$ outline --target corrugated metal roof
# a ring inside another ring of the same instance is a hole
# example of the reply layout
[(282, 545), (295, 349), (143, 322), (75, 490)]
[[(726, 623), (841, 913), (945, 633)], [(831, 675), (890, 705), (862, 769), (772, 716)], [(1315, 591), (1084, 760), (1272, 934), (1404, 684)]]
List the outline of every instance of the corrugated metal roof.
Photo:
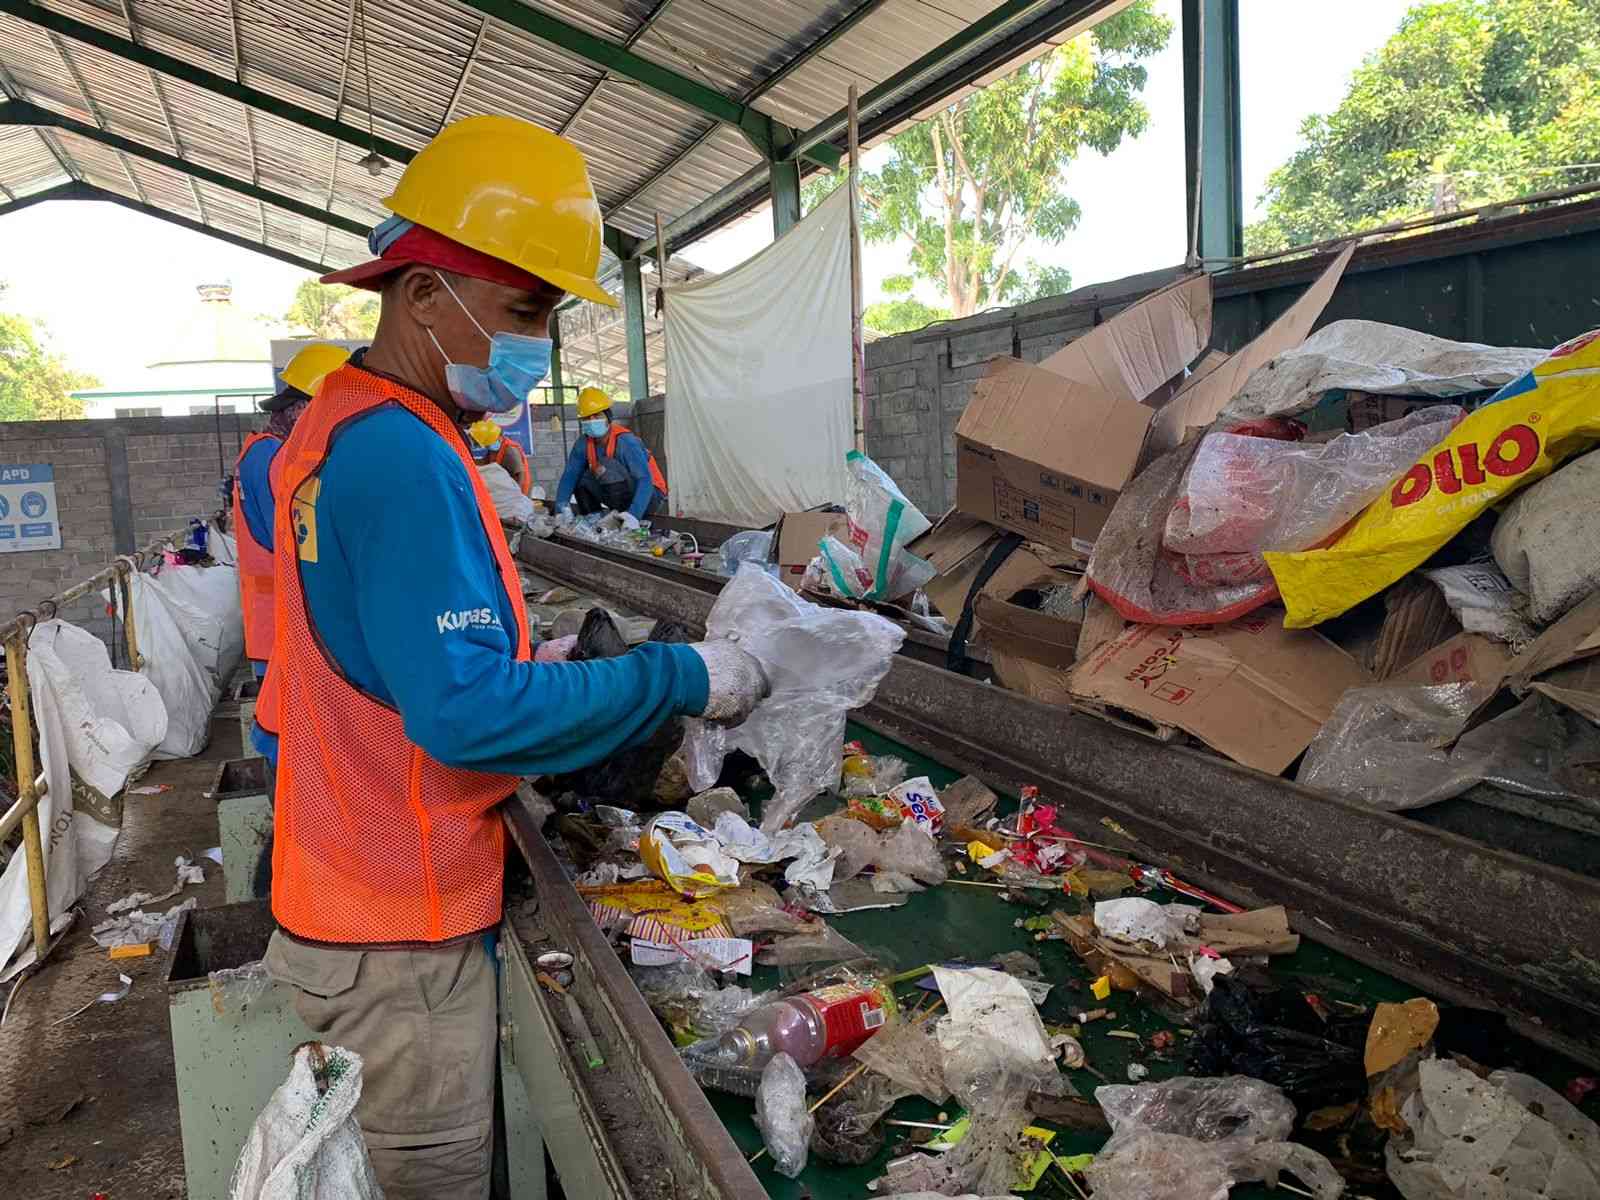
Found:
[[(737, 130), (658, 92), (560, 49), (475, 7), (485, 0), (234, 0), (43, 0), (40, 6), (360, 131), (370, 122), (378, 137), (418, 149), (448, 120), (486, 111), (520, 116), (566, 133), (585, 153), (608, 221), (627, 234), (649, 237), (658, 210), (670, 221), (760, 166), (762, 159)], [(599, 36), (802, 131), (841, 109), (850, 82), (870, 89), (1001, 4), (1001, 0), (533, 0), (527, 7)], [(393, 165), (376, 179), (358, 164), (368, 148), (358, 138), (347, 143), (263, 110), (25, 20), (0, 12), (0, 92), (348, 220), (375, 224), (398, 172)], [(0, 127), (0, 189), (22, 197), (77, 179), (109, 192), (299, 257), (340, 267), (365, 256), (359, 237), (209, 182), (192, 182), (175, 171), (69, 132)], [(865, 5), (872, 11), (814, 56), (806, 49)]]

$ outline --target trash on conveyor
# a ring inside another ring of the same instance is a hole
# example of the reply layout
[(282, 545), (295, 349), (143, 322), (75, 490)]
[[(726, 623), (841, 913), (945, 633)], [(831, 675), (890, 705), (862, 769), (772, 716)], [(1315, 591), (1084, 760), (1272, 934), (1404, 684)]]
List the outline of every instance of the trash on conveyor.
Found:
[(1419, 1065), (1419, 1087), (1401, 1110), (1406, 1128), (1390, 1139), (1386, 1152), (1390, 1179), (1406, 1200), (1479, 1200), (1486, 1197), (1576, 1198), (1600, 1195), (1600, 1128), (1557, 1092), (1529, 1076), (1511, 1071), (1494, 1071), (1485, 1078), (1448, 1059), (1427, 1059)]
[(1545, 351), (1527, 348), (1508, 348), (1450, 341), (1416, 330), (1364, 320), (1340, 320), (1322, 327), (1298, 346), (1281, 353), (1251, 375), (1220, 415), (1234, 421), (1302, 415), (1326, 401), (1345, 399), (1352, 393), (1401, 405), (1435, 403), (1440, 399), (1492, 392), (1529, 372), (1545, 355)]
[(1600, 386), (1593, 369), (1600, 360), (1600, 331), (1594, 331), (1559, 346), (1529, 373), (1507, 385), (1402, 474), (1387, 495), (1371, 505), (1329, 547), (1267, 556), (1268, 565), (1286, 604), (1288, 625), (1301, 628), (1337, 616), (1423, 563), (1476, 516), (1548, 475), (1564, 461), (1600, 440)]
[(904, 494), (890, 476), (862, 452), (853, 450), (845, 456), (849, 483), (846, 504), (848, 516), (847, 540), (831, 535), (822, 538), (819, 546), (832, 590), (842, 598), (894, 602), (915, 593), (935, 575), (936, 567), (907, 549), (908, 544), (930, 528), (931, 522)]
[(1287, 1141), (1295, 1123), (1296, 1110), (1279, 1089), (1257, 1079), (1237, 1075), (1208, 1079), (1181, 1077), (1133, 1086), (1110, 1085), (1094, 1092), (1112, 1125), (1113, 1135), (1084, 1172), (1097, 1200), (1213, 1200), (1239, 1181), (1265, 1181), (1275, 1185), (1281, 1172), (1288, 1172), (1309, 1187), (1316, 1200), (1339, 1200), (1345, 1182), (1328, 1160), (1308, 1147)]
[(115, 915), (93, 926), (90, 932), (94, 941), (103, 948), (148, 942), (157, 942), (163, 950), (170, 949), (175, 936), (179, 915), (196, 907), (197, 899), (193, 896), (163, 912), (147, 913), (138, 908)]
[(776, 1055), (783, 1054), (805, 1067), (824, 1059), (848, 1056), (892, 1020), (897, 1010), (893, 995), (881, 982), (855, 978), (749, 1009), (715, 1044), (697, 1051), (730, 1066), (764, 1067)]
[(692, 784), (701, 791), (716, 784), (728, 751), (743, 750), (762, 764), (777, 791), (776, 799), (765, 807), (761, 827), (770, 833), (784, 828), (815, 795), (838, 787), (842, 765), (841, 750), (847, 711), (869, 702), (905, 636), (903, 629), (872, 613), (824, 608), (805, 600), (766, 573), (749, 566), (723, 587), (707, 620), (707, 637), (731, 637), (760, 661), (773, 690), (741, 725), (733, 729), (692, 720), (684, 743)]
[[(1467, 633), (1478, 633), (1520, 649), (1533, 640), (1544, 622), (1535, 624), (1528, 597), (1493, 563), (1474, 563), (1424, 570), (1419, 573), (1438, 587), (1452, 613)], [(1559, 479), (1566, 473), (1560, 471), (1554, 478)]]
[(807, 1107), (806, 1077), (789, 1053), (780, 1051), (765, 1064), (756, 1098), (755, 1122), (762, 1133), (765, 1147), (772, 1158), (776, 1171), (789, 1178), (796, 1178), (805, 1167), (815, 1122)]
[(1526, 594), (1528, 615), (1536, 626), (1546, 625), (1560, 618), (1584, 597), (1600, 587), (1600, 529), (1592, 519), (1593, 499), (1600, 490), (1600, 452), (1590, 451), (1519, 494), (1501, 511), (1491, 538), (1493, 556), (1519, 594)]

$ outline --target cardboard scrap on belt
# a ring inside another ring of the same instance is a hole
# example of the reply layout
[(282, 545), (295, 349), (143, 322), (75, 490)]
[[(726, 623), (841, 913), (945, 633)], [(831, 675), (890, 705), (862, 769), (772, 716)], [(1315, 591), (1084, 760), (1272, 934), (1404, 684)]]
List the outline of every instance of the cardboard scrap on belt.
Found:
[(1201, 914), (1199, 931), (1168, 943), (1162, 955), (1143, 954), (1124, 943), (1103, 936), (1097, 929), (1092, 915), (1051, 914), (1072, 948), (1096, 972), (1104, 972), (1117, 990), (1127, 991), (1146, 984), (1172, 999), (1191, 999), (1195, 993), (1188, 969), (1180, 965), (1203, 947), (1222, 955), (1289, 954), (1298, 950), (1300, 938), (1289, 930), (1286, 910), (1280, 905), (1238, 914)]
[(1340, 252), (1307, 290), (1259, 336), (1212, 370), (1192, 374), (1160, 412), (1151, 431), (1151, 457), (1174, 448), (1183, 441), (1188, 431), (1212, 424), (1256, 369), (1303, 342), (1312, 330), (1338, 284), (1357, 245), (1352, 241)]
[(962, 512), (1065, 552), (1087, 556), (1118, 497), (1142, 464), (1180, 444), (1189, 432), (1212, 423), (1254, 370), (1306, 339), (1336, 287), (1355, 247), (1353, 243), (1341, 251), (1301, 297), (1256, 339), (1232, 355), (1204, 352), (1212, 334), (1212, 282), (1202, 273), (1180, 280), (1135, 303), (1035, 366), (1014, 358), (996, 358), (978, 383), (956, 429), (957, 506)]
[(1439, 588), (1422, 578), (1407, 578), (1399, 581), (1384, 594), (1385, 618), (1372, 654), (1373, 677), (1381, 682), (1387, 680), (1398, 670), (1461, 629), (1460, 623), (1452, 613)]
[(1527, 649), (1507, 666), (1505, 684), (1518, 695), (1538, 692), (1600, 725), (1600, 591), (1590, 595), (1544, 631)]
[(1203, 351), (1211, 334), (1211, 281), (1197, 274), (1162, 289), (1132, 305), (1035, 366), (1013, 358), (996, 359), (978, 383), (957, 427), (957, 507), (963, 512), (1051, 546), (1086, 557), (1119, 494), (1135, 472), (1156, 410), (1144, 402), (1172, 384)]
[(1414, 683), (1433, 686), (1454, 683), (1469, 683), (1480, 696), (1490, 696), (1499, 689), (1513, 658), (1508, 647), (1481, 634), (1459, 633), (1420, 655), (1390, 676), (1388, 683)]
[(778, 566), (780, 580), (799, 592), (807, 565), (819, 554), (819, 544), (825, 536), (847, 537), (848, 517), (842, 512), (797, 511), (782, 513), (774, 532), (775, 560)]
[(1309, 744), (1347, 689), (1372, 683), (1367, 671), (1344, 651), (1314, 632), (1283, 630), (1279, 609), (1270, 608), (1227, 626), (1192, 628), (1133, 625), (1077, 665), (1067, 681), (1073, 698), (1102, 703), (1184, 730), (1232, 759), (1271, 774), (1281, 774)]
[[(991, 651), (1059, 667), (1070, 666), (1076, 656), (1079, 622), (1071, 617), (1057, 616), (1013, 602), (1021, 593), (1042, 593), (1075, 588), (1080, 577), (1068, 568), (1071, 558), (1045, 546), (1024, 543), (1012, 550), (994, 570), (974, 600), (975, 635)], [(932, 562), (940, 574), (924, 588), (932, 605), (952, 624), (959, 622), (973, 584), (1005, 536), (1002, 531), (967, 514), (951, 511), (936, 525), (910, 544), (910, 551)]]

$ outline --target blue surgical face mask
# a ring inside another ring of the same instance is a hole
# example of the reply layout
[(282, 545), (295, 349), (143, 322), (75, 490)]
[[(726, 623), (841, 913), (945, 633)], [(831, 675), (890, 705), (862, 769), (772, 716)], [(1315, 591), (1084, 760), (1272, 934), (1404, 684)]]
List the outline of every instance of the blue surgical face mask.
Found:
[(603, 418), (591, 418), (580, 421), (580, 429), (584, 435), (593, 438), (603, 437), (609, 429), (609, 421)]
[(447, 364), (446, 384), (457, 405), (464, 410), (479, 412), (505, 412), (515, 410), (545, 378), (549, 369), (553, 348), (552, 339), (501, 332), (490, 335), (467, 308), (444, 276), (436, 276), (480, 333), (491, 343), (488, 367), (478, 367), (451, 362), (431, 329), (427, 332)]

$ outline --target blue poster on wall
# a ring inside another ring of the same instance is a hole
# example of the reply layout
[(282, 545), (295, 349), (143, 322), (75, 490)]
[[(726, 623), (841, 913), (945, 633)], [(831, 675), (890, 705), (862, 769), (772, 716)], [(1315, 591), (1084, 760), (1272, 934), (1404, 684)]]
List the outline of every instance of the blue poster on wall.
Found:
[(61, 535), (52, 465), (47, 464), (0, 465), (0, 554), (61, 548)]
[(515, 442), (527, 454), (531, 454), (533, 449), (533, 436), (531, 408), (526, 402), (516, 409), (506, 413), (492, 414), (492, 418), (506, 437)]

